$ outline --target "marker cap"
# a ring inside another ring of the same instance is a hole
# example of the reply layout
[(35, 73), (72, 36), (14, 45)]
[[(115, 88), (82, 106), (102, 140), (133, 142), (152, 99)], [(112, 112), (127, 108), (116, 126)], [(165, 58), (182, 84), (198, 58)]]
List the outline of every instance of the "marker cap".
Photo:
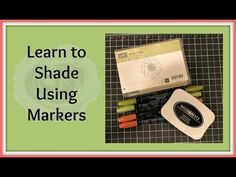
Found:
[(203, 86), (199, 85), (194, 85), (196, 86), (190, 86), (185, 88), (185, 91), (190, 92), (197, 92), (203, 90)]
[(118, 117), (118, 121), (119, 123), (124, 122), (135, 120), (137, 119), (136, 114), (131, 114), (123, 116), (119, 118)]
[(137, 122), (138, 121), (130, 121), (128, 122), (120, 123), (119, 126), (119, 128), (127, 128), (136, 127), (138, 125)]
[(125, 106), (119, 107), (117, 109), (117, 113), (121, 113), (135, 110), (135, 106), (133, 105), (129, 105)]
[(202, 93), (200, 92), (192, 92), (194, 93), (189, 93), (194, 97), (202, 97)]
[(130, 99), (124, 100), (118, 102), (118, 106), (123, 106), (135, 104), (137, 103), (137, 100), (134, 98)]

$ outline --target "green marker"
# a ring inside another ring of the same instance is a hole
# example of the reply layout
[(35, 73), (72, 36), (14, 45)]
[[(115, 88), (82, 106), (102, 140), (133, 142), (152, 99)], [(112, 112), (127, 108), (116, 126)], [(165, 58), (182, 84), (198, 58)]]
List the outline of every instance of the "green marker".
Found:
[(192, 96), (197, 98), (202, 97), (202, 93), (200, 92), (194, 92), (189, 94), (193, 95)]
[(127, 106), (122, 106), (117, 108), (117, 113), (121, 113), (135, 110), (135, 105), (125, 105)]
[(121, 106), (126, 106), (132, 104), (138, 104), (147, 103), (151, 101), (160, 101), (164, 99), (166, 99), (166, 97), (170, 97), (172, 93), (172, 90), (171, 92), (167, 92), (158, 94), (154, 94), (148, 95), (140, 96), (136, 98), (129, 99), (121, 101), (118, 102), (118, 105)]
[(190, 93), (191, 92), (198, 92), (202, 90), (203, 90), (203, 86), (195, 85), (197, 86), (190, 86), (185, 88), (185, 91)]
[[(172, 91), (170, 92), (158, 94), (147, 95), (141, 96), (136, 97), (138, 98), (133, 98), (125, 100), (120, 101), (118, 102), (118, 106), (124, 106), (128, 105), (137, 104), (145, 103), (156, 100), (160, 100), (167, 97), (168, 95), (169, 97), (172, 93)], [(196, 85), (194, 86), (190, 86), (185, 88), (185, 92), (186, 91), (190, 93), (197, 92), (198, 94), (194, 94), (196, 95), (200, 95), (199, 94), (199, 91), (203, 90), (203, 86)], [(192, 95), (195, 97), (200, 97), (200, 96), (196, 96)], [(200, 93), (201, 95), (201, 92)]]
[[(122, 113), (130, 111), (135, 111), (137, 113), (141, 113), (150, 111), (160, 109), (168, 100), (171, 94), (171, 92), (168, 96), (165, 92), (165, 94), (159, 94), (159, 99), (151, 100), (148, 102), (136, 104), (121, 106), (117, 108), (117, 113)], [(194, 93), (190, 93), (193, 97), (198, 98), (202, 97), (202, 93), (200, 92), (192, 92)], [(153, 97), (148, 97), (151, 98)]]
[(133, 99), (123, 100), (118, 102), (118, 106), (123, 106), (130, 105), (138, 103), (137, 102), (136, 98), (131, 98)]
[(163, 104), (168, 100), (172, 93), (173, 92), (168, 92), (170, 93), (164, 93), (156, 95), (151, 95), (147, 96), (142, 100), (141, 101), (140, 97), (136, 99), (136, 104), (131, 105), (127, 105), (123, 106), (117, 108), (117, 113), (121, 113), (131, 111), (136, 111), (136, 113), (140, 113), (154, 110), (159, 109), (160, 109)]

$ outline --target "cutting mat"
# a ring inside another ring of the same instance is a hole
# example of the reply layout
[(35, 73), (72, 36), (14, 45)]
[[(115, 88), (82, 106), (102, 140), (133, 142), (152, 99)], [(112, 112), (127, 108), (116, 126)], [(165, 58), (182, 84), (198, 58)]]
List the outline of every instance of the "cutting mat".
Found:
[[(223, 105), (222, 101), (223, 81), (223, 34), (140, 34), (136, 35), (124, 34), (106, 34), (105, 38), (106, 44), (105, 54), (106, 72), (106, 139), (106, 143), (182, 143), (190, 142), (193, 143), (223, 143)], [(184, 134), (166, 121), (153, 124), (143, 125), (134, 128), (124, 129), (119, 129), (118, 127), (117, 118), (122, 115), (116, 113), (117, 102), (124, 99), (121, 93), (119, 78), (117, 70), (114, 52), (117, 49), (122, 49), (149, 43), (171, 39), (182, 38), (186, 57), (192, 81), (192, 85), (203, 85), (204, 89), (203, 94), (204, 104), (212, 110), (215, 114), (215, 121), (208, 129), (203, 137), (199, 140), (194, 140)]]

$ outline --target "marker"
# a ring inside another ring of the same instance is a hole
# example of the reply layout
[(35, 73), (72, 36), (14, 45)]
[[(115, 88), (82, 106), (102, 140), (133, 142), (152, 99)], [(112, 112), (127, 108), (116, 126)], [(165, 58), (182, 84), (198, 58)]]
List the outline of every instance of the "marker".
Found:
[[(140, 114), (131, 114), (123, 116), (119, 118), (118, 119), (119, 124), (119, 128), (130, 128), (135, 127), (139, 125), (143, 125), (148, 124), (160, 122), (164, 120), (164, 119), (161, 115), (159, 111), (154, 111), (152, 112)], [(201, 98), (197, 98), (199, 101), (203, 102), (203, 99)]]
[[(150, 102), (138, 104), (138, 103), (130, 105), (122, 106), (117, 108), (117, 113), (121, 113), (131, 111), (135, 111), (135, 113), (140, 113), (149, 111), (157, 109), (160, 109), (163, 105), (169, 98), (172, 93), (165, 93), (161, 94), (157, 97), (155, 94), (156, 99), (150, 101)], [(197, 98), (202, 96), (202, 93), (200, 92), (192, 92), (194, 93), (189, 93), (193, 96)], [(150, 96), (149, 98), (151, 98)]]
[(185, 91), (190, 93), (191, 92), (195, 92), (202, 91), (203, 90), (203, 86), (199, 85), (194, 85), (196, 86), (190, 86), (185, 88)]
[[(141, 120), (149, 119), (153, 117), (156, 117), (161, 116), (160, 111), (158, 110), (153, 110), (155, 111), (151, 111), (146, 113), (136, 113), (135, 115), (135, 113), (122, 116), (118, 118), (118, 122), (120, 123), (125, 122), (136, 120), (136, 119)], [(196, 98), (201, 102), (203, 102), (203, 98)]]
[(143, 120), (137, 120), (125, 122), (119, 124), (119, 128), (128, 128), (135, 127), (139, 125), (143, 125), (147, 124), (156, 123), (161, 121), (165, 119), (162, 117), (154, 117), (154, 118)]
[(166, 92), (168, 93), (153, 94), (149, 95), (139, 96), (139, 97), (126, 100), (123, 100), (118, 102), (118, 106), (123, 106), (136, 104), (145, 103), (156, 100), (161, 100), (171, 96), (172, 92)]
[[(162, 93), (158, 94), (156, 93), (148, 95), (138, 96), (137, 98), (133, 98), (125, 100), (120, 101), (118, 102), (118, 106), (124, 106), (128, 105), (144, 103), (149, 102), (155, 100), (159, 100), (163, 98), (161, 97), (166, 97), (171, 95), (172, 94), (172, 90), (171, 92)], [(190, 86), (185, 88), (185, 92), (186, 91), (190, 93), (198, 92), (199, 93), (202, 89), (203, 91), (203, 86), (196, 85), (194, 86)]]
[[(136, 113), (135, 115), (135, 113), (122, 116), (118, 118), (118, 121), (119, 123), (124, 122), (130, 121), (138, 119), (143, 119), (141, 120), (148, 119), (149, 119), (153, 117), (160, 116), (161, 116), (160, 111), (158, 110), (153, 110), (155, 111), (151, 111), (146, 113)], [(199, 101), (203, 103), (203, 98), (197, 98)]]
[(198, 98), (198, 97), (202, 97), (202, 93), (200, 92), (194, 92), (189, 94), (193, 95), (191, 96)]
[(146, 103), (138, 104), (123, 106), (117, 108), (117, 113), (121, 113), (131, 111), (135, 111), (136, 114), (154, 110), (158, 109), (159, 110), (164, 103), (170, 98), (168, 97), (164, 98), (160, 99), (162, 100), (156, 100)]
[(162, 117), (159, 110), (153, 110), (155, 111), (146, 112), (148, 113), (143, 113), (135, 114), (135, 113), (122, 116), (118, 118), (118, 122), (121, 123), (130, 121), (139, 120), (143, 120), (150, 119), (156, 117)]

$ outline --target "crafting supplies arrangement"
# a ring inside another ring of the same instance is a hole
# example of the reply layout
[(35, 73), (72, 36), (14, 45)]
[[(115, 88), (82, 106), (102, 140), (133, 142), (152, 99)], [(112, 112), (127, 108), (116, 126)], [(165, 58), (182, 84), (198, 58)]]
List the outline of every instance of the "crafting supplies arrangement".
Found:
[(124, 97), (137, 96), (133, 98), (127, 98), (118, 102), (117, 113), (122, 113), (122, 116), (118, 117), (119, 128), (130, 128), (151, 123), (157, 123), (161, 121), (166, 120), (178, 129), (193, 139), (201, 139), (208, 127), (211, 125), (215, 118), (213, 112), (203, 104), (203, 99), (202, 94), (203, 86), (196, 85), (194, 86), (188, 86), (191, 84), (191, 80), (182, 45), (181, 39), (175, 39), (134, 47), (115, 51), (117, 65), (120, 81), (122, 93)]
[[(160, 111), (163, 106), (167, 101), (169, 99), (173, 92), (173, 90), (168, 90), (168, 91), (161, 93), (156, 93), (148, 95), (138, 96), (135, 98), (124, 100), (118, 102), (118, 105), (120, 105), (117, 109), (117, 113), (128, 113), (118, 118), (119, 126), (121, 128), (127, 128), (134, 127), (138, 125), (138, 119), (140, 122), (139, 124), (147, 124), (149, 119), (154, 119), (152, 120), (161, 121), (165, 119), (161, 115)], [(202, 91), (203, 90), (203, 86), (190, 86), (185, 88), (185, 90), (195, 97), (198, 101), (203, 102), (201, 90)], [(144, 122), (140, 121), (142, 120), (146, 120)]]

